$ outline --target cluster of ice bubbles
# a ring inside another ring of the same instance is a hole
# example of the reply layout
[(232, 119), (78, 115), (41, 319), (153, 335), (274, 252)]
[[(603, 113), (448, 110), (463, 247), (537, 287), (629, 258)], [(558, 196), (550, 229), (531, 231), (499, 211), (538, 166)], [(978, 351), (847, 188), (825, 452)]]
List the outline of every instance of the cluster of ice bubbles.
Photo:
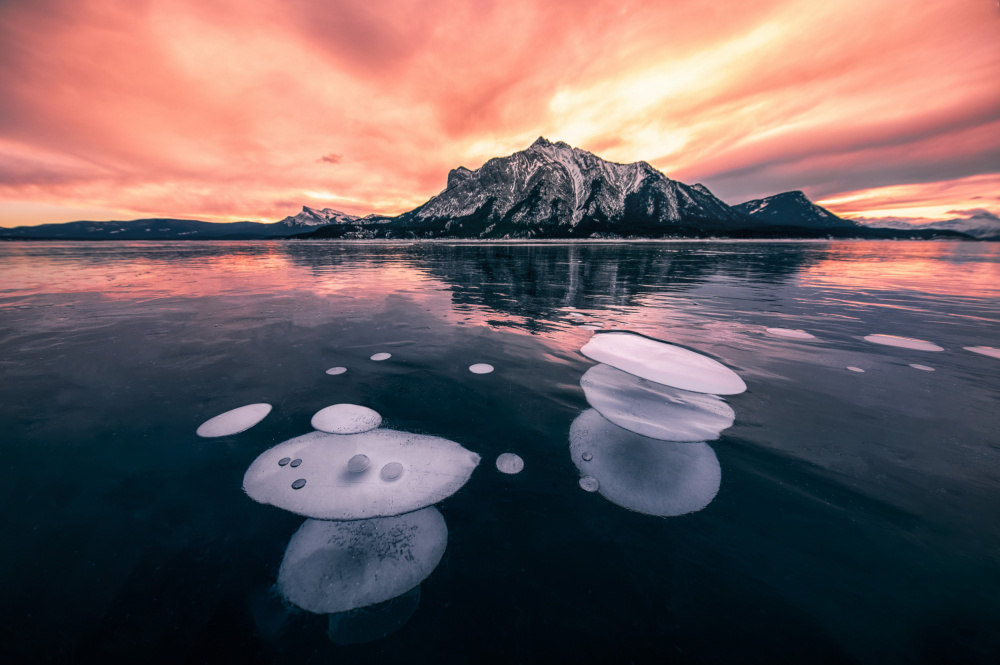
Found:
[[(447, 545), (448, 531), (442, 514), (433, 506), (463, 488), (478, 464), (481, 456), (448, 439), (383, 428), (381, 415), (369, 408), (353, 404), (336, 404), (317, 411), (310, 422), (316, 430), (267, 449), (255, 459), (244, 475), (243, 489), (250, 498), (308, 518), (290, 540), (280, 566), (276, 588), (283, 599), (311, 613), (329, 614), (329, 637), (338, 645), (375, 640), (402, 626), (415, 611), (420, 597), (419, 586), (439, 564)], [(216, 416), (199, 427), (197, 433), (205, 437), (225, 436), (244, 431), (261, 421), (272, 410), (269, 404), (251, 404)], [(505, 473), (517, 473), (525, 465), (521, 458), (510, 453), (499, 456), (496, 467)], [(487, 374), (495, 368), (480, 362), (468, 368), (472, 373)], [(335, 367), (326, 373), (340, 376), (347, 368)], [(373, 361), (387, 360), (389, 353), (371, 355)]]
[(648, 515), (670, 517), (700, 511), (709, 505), (720, 489), (721, 469), (715, 453), (709, 443), (735, 422), (735, 412), (720, 396), (743, 393), (747, 386), (735, 372), (715, 360), (685, 348), (629, 332), (596, 333), (580, 352), (599, 363), (584, 374), (580, 382), (591, 409), (585, 411), (572, 423), (569, 435), (571, 456), (580, 473), (579, 487), (589, 492), (597, 492), (616, 505)]

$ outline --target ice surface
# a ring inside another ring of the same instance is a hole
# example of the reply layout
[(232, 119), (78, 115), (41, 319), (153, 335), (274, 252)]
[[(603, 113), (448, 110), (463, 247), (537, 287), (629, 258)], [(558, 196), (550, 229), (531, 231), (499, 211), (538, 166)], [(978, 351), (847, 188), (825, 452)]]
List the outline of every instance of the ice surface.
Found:
[(307, 611), (317, 613), (339, 613), (382, 602), (404, 594), (427, 578), (438, 564), (447, 546), (447, 528), (441, 513), (432, 506), (419, 511), (392, 517), (341, 522), (308, 519), (293, 536), (286, 549), (278, 574), (277, 590), (286, 600)]
[(627, 332), (601, 332), (594, 335), (581, 351), (587, 357), (645, 379), (684, 390), (719, 395), (730, 395), (744, 392), (747, 386), (735, 372), (713, 359), (681, 347)]
[(242, 432), (252, 427), (258, 423), (270, 413), (272, 405), (264, 403), (257, 403), (248, 405), (231, 410), (211, 418), (198, 427), (196, 432), (198, 436), (208, 438), (226, 436)]
[(922, 340), (883, 334), (873, 334), (864, 337), (865, 340), (873, 343), (904, 348), (913, 350), (932, 351), (943, 351), (943, 348), (930, 342)]
[(499, 471), (506, 474), (516, 474), (523, 470), (524, 466), (524, 460), (517, 455), (512, 453), (504, 453), (499, 455), (496, 461), (496, 466)]
[(865, 371), (864, 369), (857, 367), (852, 366), (848, 366), (847, 369), (850, 371), (860, 373), (864, 373)]
[(735, 412), (718, 396), (679, 390), (637, 377), (608, 365), (598, 364), (588, 370), (580, 381), (588, 403), (611, 422), (630, 431), (660, 440), (693, 442), (717, 439), (722, 431), (732, 426), (735, 419)]
[[(642, 513), (657, 516), (675, 516), (698, 511), (710, 504), (720, 488), (721, 468), (713, 449), (706, 443), (675, 443), (656, 440), (627, 431), (606, 420), (596, 410), (590, 409), (583, 412), (573, 423), (570, 430), (570, 450), (572, 459), (582, 474), (596, 478), (601, 495), (619, 506)], [(589, 452), (594, 456), (590, 462), (581, 462), (582, 452)]]
[[(378, 429), (358, 434), (338, 435), (316, 431), (287, 441), (264, 452), (251, 464), (244, 477), (244, 490), (254, 500), (309, 517), (327, 520), (351, 520), (402, 514), (431, 505), (450, 496), (466, 483), (481, 459), (478, 455), (447, 439), (386, 429)], [(360, 454), (367, 456), (371, 464), (364, 472), (352, 473), (348, 470), (349, 459)], [(277, 460), (289, 456), (303, 459), (302, 467), (294, 471), (278, 465)], [(401, 474), (394, 479), (384, 479), (380, 470), (394, 462), (402, 467)], [(293, 492), (289, 483), (300, 476), (308, 481), (307, 487)]]
[(494, 371), (494, 367), (492, 365), (484, 363), (478, 363), (470, 366), (469, 371), (476, 374), (485, 374), (490, 373)]
[(1000, 358), (1000, 349), (992, 347), (982, 346), (976, 346), (972, 347), (962, 347), (966, 350), (975, 353), (984, 355), (995, 358)]
[(925, 365), (919, 364), (910, 364), (909, 366), (915, 369), (932, 372), (936, 370), (931, 367)]
[(351, 404), (337, 404), (322, 409), (312, 417), (311, 424), (315, 429), (334, 434), (353, 434), (368, 431), (376, 428), (382, 423), (382, 418), (376, 411), (363, 406)]
[(326, 369), (326, 374), (331, 375), (337, 375), (345, 373), (348, 369), (345, 367), (333, 367), (327, 370)]
[(765, 330), (769, 335), (794, 339), (815, 339), (815, 336), (807, 332), (797, 329), (775, 328), (766, 328)]
[(381, 639), (402, 627), (415, 613), (420, 601), (420, 586), (418, 585), (400, 596), (377, 604), (330, 615), (328, 621), (328, 636), (332, 642), (339, 645), (360, 644)]
[(381, 352), (375, 354), (370, 357), (371, 360), (376, 361), (383, 361), (391, 358), (391, 353)]

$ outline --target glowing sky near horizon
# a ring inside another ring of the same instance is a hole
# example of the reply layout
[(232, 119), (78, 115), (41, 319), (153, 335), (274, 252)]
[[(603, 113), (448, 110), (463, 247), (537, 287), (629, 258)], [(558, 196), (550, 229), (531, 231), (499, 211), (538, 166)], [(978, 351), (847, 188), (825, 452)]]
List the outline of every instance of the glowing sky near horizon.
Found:
[(0, 0), (0, 225), (160, 216), (213, 220), (279, 220), (306, 205), (355, 213), (399, 214), (443, 190), (449, 169), (462, 165), (475, 169), (488, 159), (524, 149), (539, 135), (583, 148), (614, 162), (648, 161), (675, 180), (704, 183), (729, 204), (797, 188), (841, 215), (865, 218), (949, 219), (980, 209), (1000, 215), (1000, 12), (996, 0), (840, 0), (755, 0), (743, 3), (638, 1), (442, 0), (437, 2), (348, 0)]

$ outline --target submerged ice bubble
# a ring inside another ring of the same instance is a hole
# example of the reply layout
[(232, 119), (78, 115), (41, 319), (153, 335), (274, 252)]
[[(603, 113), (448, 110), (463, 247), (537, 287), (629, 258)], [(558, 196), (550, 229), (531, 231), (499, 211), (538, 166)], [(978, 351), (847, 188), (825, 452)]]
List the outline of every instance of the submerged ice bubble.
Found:
[(992, 347), (982, 346), (975, 346), (973, 347), (962, 347), (966, 350), (975, 353), (995, 358), (1000, 358), (1000, 349)]
[(441, 513), (432, 506), (418, 511), (398, 516), (343, 522), (307, 520), (293, 536), (288, 545), (278, 573), (277, 590), (283, 598), (306, 611), (317, 613), (339, 613), (389, 600), (405, 593), (418, 585), (431, 574), (440, 561), (447, 544), (447, 527)]
[(492, 365), (484, 363), (478, 363), (470, 366), (469, 371), (476, 374), (485, 374), (490, 373), (494, 371), (494, 367)]
[(391, 358), (391, 353), (382, 352), (380, 353), (376, 353), (369, 358), (374, 361), (383, 361)]
[(706, 356), (675, 345), (626, 332), (597, 332), (581, 350), (584, 356), (645, 379), (684, 390), (721, 395), (730, 395), (744, 392), (747, 386), (738, 375), (726, 366)]
[(331, 375), (339, 375), (345, 373), (348, 369), (345, 367), (334, 367), (326, 370), (326, 374)]
[(637, 377), (608, 365), (598, 364), (588, 370), (580, 381), (588, 403), (610, 421), (623, 428), (652, 438), (670, 441), (704, 441), (717, 439), (722, 431), (732, 426), (735, 419), (735, 412), (718, 396), (680, 390)]
[(915, 350), (930, 351), (943, 351), (943, 348), (933, 343), (924, 340), (881, 334), (874, 334), (863, 337), (867, 341), (873, 343)]
[(793, 339), (815, 339), (815, 336), (799, 329), (773, 328), (764, 328), (769, 335)]
[[(386, 429), (376, 429), (364, 433), (341, 435), (316, 431), (287, 441), (264, 452), (251, 464), (244, 477), (243, 489), (254, 500), (309, 517), (326, 520), (353, 520), (402, 514), (434, 504), (450, 496), (466, 483), (481, 459), (478, 455), (447, 439)], [(309, 483), (302, 491), (291, 491), (287, 471), (276, 464), (279, 459), (291, 456), (308, 461), (299, 471)], [(384, 471), (377, 474), (369, 472), (353, 473), (349, 470), (350, 459), (361, 454), (368, 458), (370, 466)], [(398, 475), (386, 477), (384, 468), (394, 463), (399, 465)]]
[[(581, 473), (598, 480), (600, 494), (616, 505), (645, 514), (666, 517), (699, 511), (709, 505), (718, 492), (721, 480), (721, 468), (713, 449), (706, 443), (672, 443), (648, 438), (620, 428), (602, 417), (596, 410), (590, 409), (582, 413), (573, 423), (570, 430), (570, 449), (572, 459)], [(585, 464), (580, 462), (582, 450), (592, 453), (593, 459)]]
[(598, 491), (600, 484), (598, 480), (591, 476), (585, 476), (579, 479), (579, 486), (584, 490), (588, 492), (594, 492)]
[(209, 438), (225, 436), (242, 432), (254, 426), (270, 413), (272, 409), (271, 404), (261, 403), (247, 405), (231, 410), (211, 418), (198, 427), (196, 432), (199, 437)]
[(402, 627), (415, 613), (420, 601), (420, 586), (419, 585), (397, 597), (374, 605), (328, 615), (328, 637), (334, 644), (341, 645), (361, 644), (381, 639)]
[(347, 468), (350, 473), (361, 473), (367, 470), (370, 465), (370, 460), (365, 454), (359, 454), (352, 457), (348, 460)]
[(402, 464), (395, 462), (390, 462), (382, 467), (380, 474), (381, 480), (390, 481), (398, 479), (402, 474), (404, 470)]
[(523, 459), (517, 455), (512, 453), (504, 453), (499, 455), (496, 461), (496, 466), (499, 471), (506, 474), (516, 474), (523, 470), (524, 466)]
[(313, 416), (311, 423), (315, 429), (334, 434), (352, 434), (368, 431), (376, 428), (382, 423), (382, 418), (376, 411), (363, 406), (351, 404), (337, 404), (322, 409)]

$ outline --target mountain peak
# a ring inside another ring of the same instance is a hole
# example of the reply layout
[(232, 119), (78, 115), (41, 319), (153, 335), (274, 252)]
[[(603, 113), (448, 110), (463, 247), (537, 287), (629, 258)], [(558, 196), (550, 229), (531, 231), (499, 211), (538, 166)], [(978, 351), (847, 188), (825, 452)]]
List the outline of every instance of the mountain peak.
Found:
[(759, 199), (751, 200), (735, 206), (736, 210), (754, 219), (771, 224), (785, 226), (797, 226), (810, 228), (851, 227), (858, 226), (853, 222), (839, 217), (814, 203), (801, 190), (794, 190)]

